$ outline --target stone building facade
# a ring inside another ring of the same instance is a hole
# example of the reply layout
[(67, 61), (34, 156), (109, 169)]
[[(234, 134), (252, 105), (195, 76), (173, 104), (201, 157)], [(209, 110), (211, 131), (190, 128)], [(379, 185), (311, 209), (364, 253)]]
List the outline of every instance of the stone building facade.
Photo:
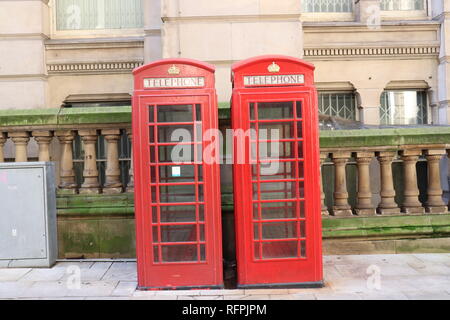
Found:
[(323, 113), (360, 120), (368, 124), (448, 124), (450, 84), (447, 80), (449, 69), (449, 0), (248, 0), (132, 0), (128, 1), (108, 0), (0, 0), (0, 109), (20, 109), (53, 108), (72, 103), (120, 103), (128, 100), (133, 85), (131, 70), (139, 65), (161, 58), (186, 57), (216, 64), (219, 102), (228, 102), (231, 94), (230, 65), (236, 61), (262, 54), (283, 54), (302, 58), (316, 65), (316, 82), (321, 93), (320, 106)]

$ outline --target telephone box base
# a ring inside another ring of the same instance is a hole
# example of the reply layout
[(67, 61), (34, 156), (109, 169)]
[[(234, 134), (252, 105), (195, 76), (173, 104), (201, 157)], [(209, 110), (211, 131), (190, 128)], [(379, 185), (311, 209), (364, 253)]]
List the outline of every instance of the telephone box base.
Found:
[(313, 282), (295, 283), (273, 284), (260, 284), (242, 285), (238, 284), (237, 287), (239, 289), (293, 289), (322, 288), (325, 286), (323, 281), (319, 281), (317, 282)]
[(221, 285), (212, 285), (210, 286), (190, 286), (170, 287), (137, 287), (137, 290), (144, 291), (166, 291), (173, 290), (177, 291), (182, 290), (223, 290), (225, 286)]

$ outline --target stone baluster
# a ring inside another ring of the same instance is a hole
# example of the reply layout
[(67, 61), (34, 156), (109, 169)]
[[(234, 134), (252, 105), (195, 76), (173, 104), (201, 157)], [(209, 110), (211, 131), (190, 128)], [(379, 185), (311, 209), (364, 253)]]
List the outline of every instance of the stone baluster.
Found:
[(440, 161), (445, 154), (446, 154), (446, 150), (436, 149), (431, 149), (424, 152), (428, 163), (428, 185), (427, 194), (428, 198), (425, 205), (426, 212), (432, 214), (443, 214), (448, 212), (448, 209), (444, 202), (442, 198), (443, 192), (441, 185), (440, 174)]
[(50, 161), (50, 149), (49, 147), (51, 142), (53, 138), (53, 133), (50, 131), (34, 131), (33, 130), (32, 135), (38, 144), (39, 148), (39, 161), (42, 162), (46, 162)]
[(393, 182), (392, 163), (397, 154), (396, 152), (390, 151), (377, 152), (378, 160), (380, 164), (381, 188), (380, 194), (381, 196), (381, 201), (377, 209), (377, 213), (385, 215), (391, 215), (400, 214), (400, 209), (395, 201), (395, 195), (396, 195)]
[(332, 211), (332, 216), (353, 216), (352, 212), (351, 207), (348, 202), (348, 195), (346, 179), (346, 165), (348, 160), (351, 156), (351, 152), (332, 152), (332, 160), (334, 164), (335, 170), (335, 180), (334, 201), (334, 205)]
[[(129, 172), (129, 181), (127, 186), (126, 191), (132, 193), (134, 192), (134, 179), (133, 160), (133, 147), (131, 147), (131, 160)], [(131, 129), (127, 129), (127, 134), (132, 146), (132, 131)]]
[(0, 132), (0, 162), (4, 162), (4, 146), (7, 140), (7, 136), (6, 133)]
[(60, 182), (58, 192), (60, 194), (76, 194), (77, 192), (76, 187), (77, 189), (73, 164), (73, 143), (75, 136), (74, 131), (70, 130), (63, 130), (59, 131), (56, 131), (55, 134), (59, 141), (61, 146), (60, 167)]
[(104, 137), (107, 143), (107, 161), (105, 173), (106, 177), (105, 180), (105, 184), (103, 189), (103, 193), (108, 194), (117, 194), (122, 192), (122, 184), (120, 180), (119, 152), (118, 143), (120, 139), (120, 129), (108, 129), (100, 131)]
[(78, 133), (81, 137), (84, 147), (84, 168), (83, 173), (84, 181), (80, 189), (80, 194), (100, 194), (99, 173), (97, 167), (96, 144), (98, 137), (97, 130), (93, 129), (87, 130), (79, 130)]
[(420, 202), (418, 197), (420, 193), (418, 188), (417, 177), (416, 165), (421, 154), (421, 150), (404, 150), (400, 152), (401, 158), (403, 161), (404, 185), (404, 199), (403, 203), (401, 207), (402, 212), (409, 214), (424, 214), (425, 210)]
[(320, 182), (321, 202), (321, 208), (322, 216), (329, 216), (329, 212), (327, 207), (325, 203), (325, 194), (323, 188), (323, 182), (322, 167), (324, 162), (327, 157), (328, 159), (328, 153), (320, 153), (320, 171), (321, 175), (320, 178)]
[(27, 148), (30, 137), (28, 132), (11, 132), (13, 133), (9, 133), (9, 137), (11, 138), (14, 143), (15, 147), (15, 162), (26, 162), (28, 161)]
[(356, 159), (358, 171), (358, 182), (357, 203), (355, 209), (355, 213), (360, 216), (372, 216), (376, 214), (376, 210), (373, 204), (372, 199), (372, 195), (370, 173), (369, 166), (374, 156), (374, 152), (356, 152)]

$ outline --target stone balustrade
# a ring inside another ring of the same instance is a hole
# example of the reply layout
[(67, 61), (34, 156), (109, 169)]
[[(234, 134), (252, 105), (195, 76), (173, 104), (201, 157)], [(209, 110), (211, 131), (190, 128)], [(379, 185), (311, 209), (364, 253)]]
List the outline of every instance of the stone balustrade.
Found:
[[(130, 167), (128, 181), (121, 181), (119, 161), (119, 148), (118, 141), (124, 131), (131, 140), (131, 120), (130, 107), (103, 107), (101, 108), (77, 108), (38, 110), (8, 110), (0, 112), (0, 162), (5, 161), (5, 146), (9, 139), (12, 143), (12, 157), (8, 159), (18, 162), (25, 162), (30, 161), (29, 148), (30, 142), (33, 138), (38, 148), (37, 156), (32, 159), (39, 161), (54, 161), (58, 163), (59, 171), (58, 194), (62, 195), (81, 194), (116, 194), (126, 192), (133, 192), (134, 184), (132, 165)], [(73, 152), (74, 142), (78, 135), (81, 139), (84, 156), (83, 163), (83, 182), (79, 186), (76, 181)], [(101, 186), (97, 162), (97, 150), (96, 145), (99, 137), (104, 137), (106, 145), (106, 159), (105, 182)]]
[[(327, 183), (334, 179), (334, 186), (333, 199), (327, 199), (322, 191), (322, 215), (334, 217), (406, 215), (439, 214), (448, 214), (448, 203), (444, 203), (441, 176), (448, 176), (448, 167), (445, 158), (450, 155), (450, 127), (425, 127), (423, 128), (410, 128), (331, 131), (321, 133), (321, 163), (332, 167), (332, 177), (322, 173), (322, 184)], [(346, 169), (351, 161), (356, 166), (354, 183), (356, 187), (355, 202), (353, 207), (349, 204), (348, 177)], [(417, 166), (419, 161), (426, 162), (426, 169), (427, 181), (418, 181)], [(395, 181), (393, 165), (394, 162), (401, 165), (401, 173), (402, 181)], [(419, 182), (426, 186), (425, 201), (420, 201)], [(379, 182), (379, 190), (374, 190), (374, 182)], [(402, 185), (401, 190), (396, 190), (395, 185)], [(401, 203), (395, 200), (401, 198)], [(326, 206), (331, 202), (333, 206)]]
[[(440, 214), (448, 213), (448, 205), (443, 200), (443, 189), (441, 183), (441, 175), (449, 170), (441, 167), (442, 159), (450, 155), (450, 127), (427, 127), (423, 128), (413, 128), (321, 131), (321, 154), (322, 180), (327, 186), (327, 192), (321, 187), (322, 216), (334, 217)], [(125, 133), (131, 141), (131, 107), (106, 107), (104, 108), (77, 108), (16, 111), (0, 111), (0, 161), (5, 161), (4, 148), (9, 140), (12, 145), (14, 158), (7, 159), (22, 162), (30, 160), (29, 149), (30, 140), (34, 140), (37, 150), (34, 160), (57, 162), (59, 170), (58, 191), (59, 195), (87, 195), (132, 193), (134, 189), (133, 165), (129, 165), (128, 181), (122, 181), (119, 163), (119, 140), (121, 135)], [(77, 183), (74, 166), (74, 141), (78, 135), (81, 142), (84, 156), (82, 160), (82, 181)], [(101, 183), (98, 167), (97, 141), (100, 136), (104, 138), (106, 149), (104, 179)], [(417, 172), (417, 163), (427, 161), (426, 176), (426, 193), (420, 201), (419, 182)], [(401, 190), (395, 187), (400, 183), (395, 181), (393, 163), (401, 164)], [(352, 165), (354, 169), (354, 179), (349, 182), (348, 171)], [(324, 172), (323, 166), (332, 167), (331, 171)], [(224, 193), (233, 192), (224, 187)], [(223, 203), (227, 208), (233, 203)]]

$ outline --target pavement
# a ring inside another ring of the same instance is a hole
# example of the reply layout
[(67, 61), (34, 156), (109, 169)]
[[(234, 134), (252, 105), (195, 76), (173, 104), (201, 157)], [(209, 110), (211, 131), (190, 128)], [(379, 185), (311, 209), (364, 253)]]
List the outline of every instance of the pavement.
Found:
[(431, 300), (450, 300), (450, 254), (404, 254), (402, 255), (366, 255), (324, 256), (324, 265), (325, 287), (320, 289), (203, 290), (145, 292), (136, 290), (137, 283), (136, 262), (99, 261), (95, 262), (60, 262), (50, 269), (0, 269), (0, 299), (49, 300), (196, 300)]

